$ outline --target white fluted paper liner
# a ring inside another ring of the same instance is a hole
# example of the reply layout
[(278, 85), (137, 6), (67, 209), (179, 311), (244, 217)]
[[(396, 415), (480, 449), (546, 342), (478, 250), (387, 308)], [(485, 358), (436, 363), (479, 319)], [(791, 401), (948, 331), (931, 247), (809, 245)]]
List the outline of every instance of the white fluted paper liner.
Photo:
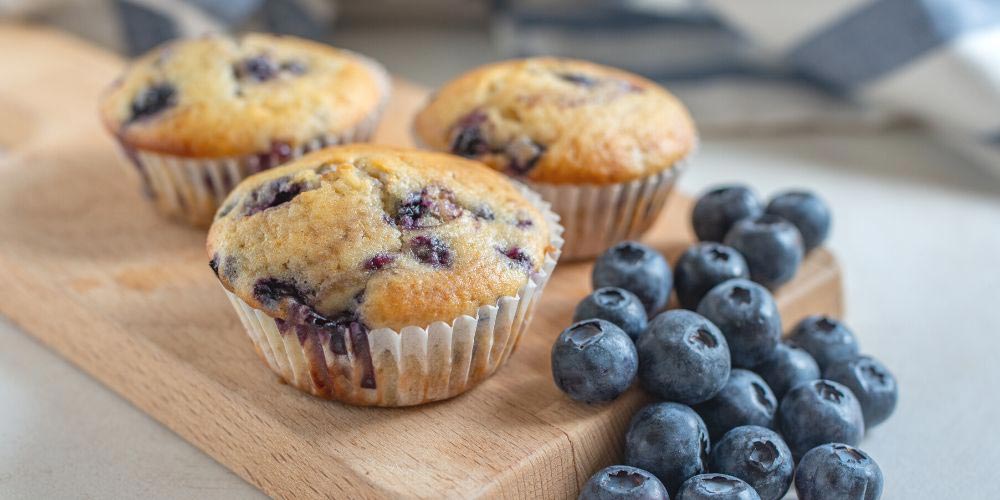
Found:
[(397, 331), (385, 327), (368, 331), (367, 339), (375, 376), (375, 389), (362, 387), (363, 360), (357, 359), (352, 342), (346, 342), (347, 354), (338, 355), (331, 350), (329, 339), (319, 339), (312, 335), (301, 338), (291, 329), (281, 333), (274, 318), (248, 304), (231, 292), (226, 292), (256, 348), (272, 370), (289, 384), (317, 396), (356, 405), (396, 407), (413, 405), (450, 398), (469, 390), (493, 374), (509, 357), (530, 323), (543, 290), (559, 258), (563, 241), (558, 217), (538, 195), (519, 185), (525, 196), (542, 211), (550, 229), (550, 245), (555, 249), (547, 253), (539, 271), (531, 274), (516, 296), (504, 296), (494, 304), (480, 307), (475, 317), (462, 315), (450, 323), (436, 322), (427, 327), (409, 326)]
[(161, 154), (134, 148), (119, 142), (119, 146), (125, 159), (138, 170), (146, 191), (161, 213), (199, 227), (209, 227), (218, 207), (233, 188), (246, 177), (298, 158), (310, 152), (330, 146), (368, 141), (374, 133), (391, 92), (391, 85), (387, 73), (377, 62), (355, 53), (376, 75), (383, 97), (377, 108), (355, 127), (341, 134), (327, 134), (295, 147), (287, 157), (263, 154), (218, 158), (193, 158)]
[(578, 260), (596, 257), (618, 242), (638, 238), (656, 221), (685, 164), (681, 162), (657, 174), (627, 182), (607, 185), (582, 185), (527, 182), (529, 186), (541, 195), (561, 217), (561, 222), (565, 229), (564, 236), (565, 242), (562, 256), (563, 260)]

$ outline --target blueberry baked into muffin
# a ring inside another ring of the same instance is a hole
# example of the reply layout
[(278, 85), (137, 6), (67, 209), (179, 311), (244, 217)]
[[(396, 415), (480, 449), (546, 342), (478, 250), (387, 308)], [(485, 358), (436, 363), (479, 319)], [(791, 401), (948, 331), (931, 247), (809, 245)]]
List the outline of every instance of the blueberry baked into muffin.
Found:
[(697, 137), (693, 122), (683, 105), (672, 95), (654, 82), (624, 71), (579, 60), (551, 58), (531, 58), (491, 64), (466, 73), (442, 87), (416, 116), (413, 128), (417, 141), (429, 148), (481, 160), (497, 170), (522, 180), (542, 195), (560, 215), (566, 228), (564, 258), (593, 257), (620, 240), (636, 238), (652, 224), (676, 179), (678, 168), (696, 147)]
[(244, 180), (226, 199), (209, 231), (207, 246), (211, 266), (237, 310), (260, 354), (285, 381), (315, 395), (358, 405), (403, 406), (448, 398), (462, 393), (492, 374), (507, 358), (530, 321), (534, 307), (555, 264), (562, 242), (557, 217), (537, 195), (481, 164), (446, 154), (364, 145), (327, 148)]
[(102, 98), (100, 113), (103, 123), (120, 144), (126, 156), (138, 170), (147, 193), (162, 212), (198, 226), (208, 227), (221, 200), (243, 177), (328, 145), (367, 140), (372, 133), (390, 90), (386, 73), (375, 61), (350, 52), (293, 37), (251, 34), (238, 38), (214, 36), (168, 42), (133, 62)]

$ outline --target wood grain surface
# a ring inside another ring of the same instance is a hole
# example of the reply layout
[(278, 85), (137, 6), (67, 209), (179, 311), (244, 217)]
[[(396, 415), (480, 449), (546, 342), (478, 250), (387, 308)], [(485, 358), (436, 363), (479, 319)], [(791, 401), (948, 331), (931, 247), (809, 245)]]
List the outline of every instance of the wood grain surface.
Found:
[[(626, 422), (647, 397), (635, 388), (611, 405), (591, 406), (574, 403), (559, 393), (550, 379), (549, 352), (552, 340), (568, 323), (576, 302), (589, 291), (589, 263), (558, 266), (534, 321), (509, 363), (480, 387), (453, 400), (409, 409), (355, 408), (316, 399), (282, 384), (256, 356), (206, 262), (202, 232), (162, 220), (141, 196), (137, 176), (119, 160), (110, 139), (97, 124), (96, 98), (123, 67), (121, 59), (62, 34), (0, 25), (0, 125), (0, 313), (262, 490), (277, 497), (472, 497), (571, 498), (592, 472), (619, 459)], [(820, 249), (807, 259), (798, 277), (777, 294), (786, 325), (808, 313), (842, 314), (841, 285), (837, 264), (830, 254)], [(692, 239), (688, 226), (690, 198), (676, 195), (646, 240), (674, 259)], [(383, 143), (408, 144), (409, 117), (426, 93), (418, 87), (397, 80), (394, 98), (376, 140)]]

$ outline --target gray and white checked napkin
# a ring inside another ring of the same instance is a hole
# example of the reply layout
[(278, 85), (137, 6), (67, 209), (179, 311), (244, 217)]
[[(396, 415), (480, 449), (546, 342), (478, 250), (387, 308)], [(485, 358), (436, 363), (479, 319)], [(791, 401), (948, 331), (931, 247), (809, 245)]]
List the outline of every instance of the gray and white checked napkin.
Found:
[(633, 0), (621, 2), (575, 2), (501, 1), (496, 25), (499, 42), (509, 55), (553, 54), (580, 57), (631, 69), (667, 83), (691, 108), (701, 128), (707, 133), (802, 129), (806, 127), (856, 128), (863, 125), (879, 125), (899, 118), (920, 120), (951, 144), (1000, 175), (1000, 0)]
[[(494, 35), (503, 56), (520, 56), (546, 54), (580, 57), (636, 71), (665, 83), (686, 102), (704, 134), (777, 132), (807, 128), (863, 130), (902, 120), (922, 122), (947, 142), (1000, 175), (1000, 0), (491, 0)], [(70, 11), (60, 23), (92, 27), (87, 36), (136, 55), (166, 39), (215, 31), (266, 30), (328, 41), (338, 4), (332, 0), (0, 0), (0, 15), (46, 19), (45, 12)], [(445, 18), (458, 0), (436, 0), (418, 5)], [(370, 0), (391, 15), (400, 0)]]

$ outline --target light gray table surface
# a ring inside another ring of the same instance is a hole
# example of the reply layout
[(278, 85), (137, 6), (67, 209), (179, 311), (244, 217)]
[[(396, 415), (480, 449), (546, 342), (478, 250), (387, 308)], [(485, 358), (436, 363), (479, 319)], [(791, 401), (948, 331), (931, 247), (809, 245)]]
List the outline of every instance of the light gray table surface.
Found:
[[(859, 335), (863, 350), (882, 359), (896, 373), (902, 390), (894, 418), (869, 433), (860, 446), (878, 460), (886, 477), (885, 498), (1000, 498), (1000, 482), (993, 480), (995, 464), (1000, 463), (1000, 443), (995, 426), (1000, 414), (996, 385), (1000, 380), (1000, 259), (1000, 181), (943, 147), (918, 130), (872, 134), (806, 134), (778, 137), (706, 139), (695, 162), (681, 181), (681, 189), (694, 193), (716, 182), (746, 181), (766, 195), (782, 188), (801, 186), (819, 191), (834, 208), (835, 222), (829, 246), (839, 257), (845, 273), (847, 321)], [(263, 494), (9, 323), (0, 322), (0, 498), (255, 498)], [(420, 62), (402, 35), (346, 34), (341, 44), (365, 50), (399, 73), (430, 85), (481, 60), (491, 50), (486, 39), (470, 32), (457, 38), (429, 32), (423, 49), (448, 55), (433, 71)]]

